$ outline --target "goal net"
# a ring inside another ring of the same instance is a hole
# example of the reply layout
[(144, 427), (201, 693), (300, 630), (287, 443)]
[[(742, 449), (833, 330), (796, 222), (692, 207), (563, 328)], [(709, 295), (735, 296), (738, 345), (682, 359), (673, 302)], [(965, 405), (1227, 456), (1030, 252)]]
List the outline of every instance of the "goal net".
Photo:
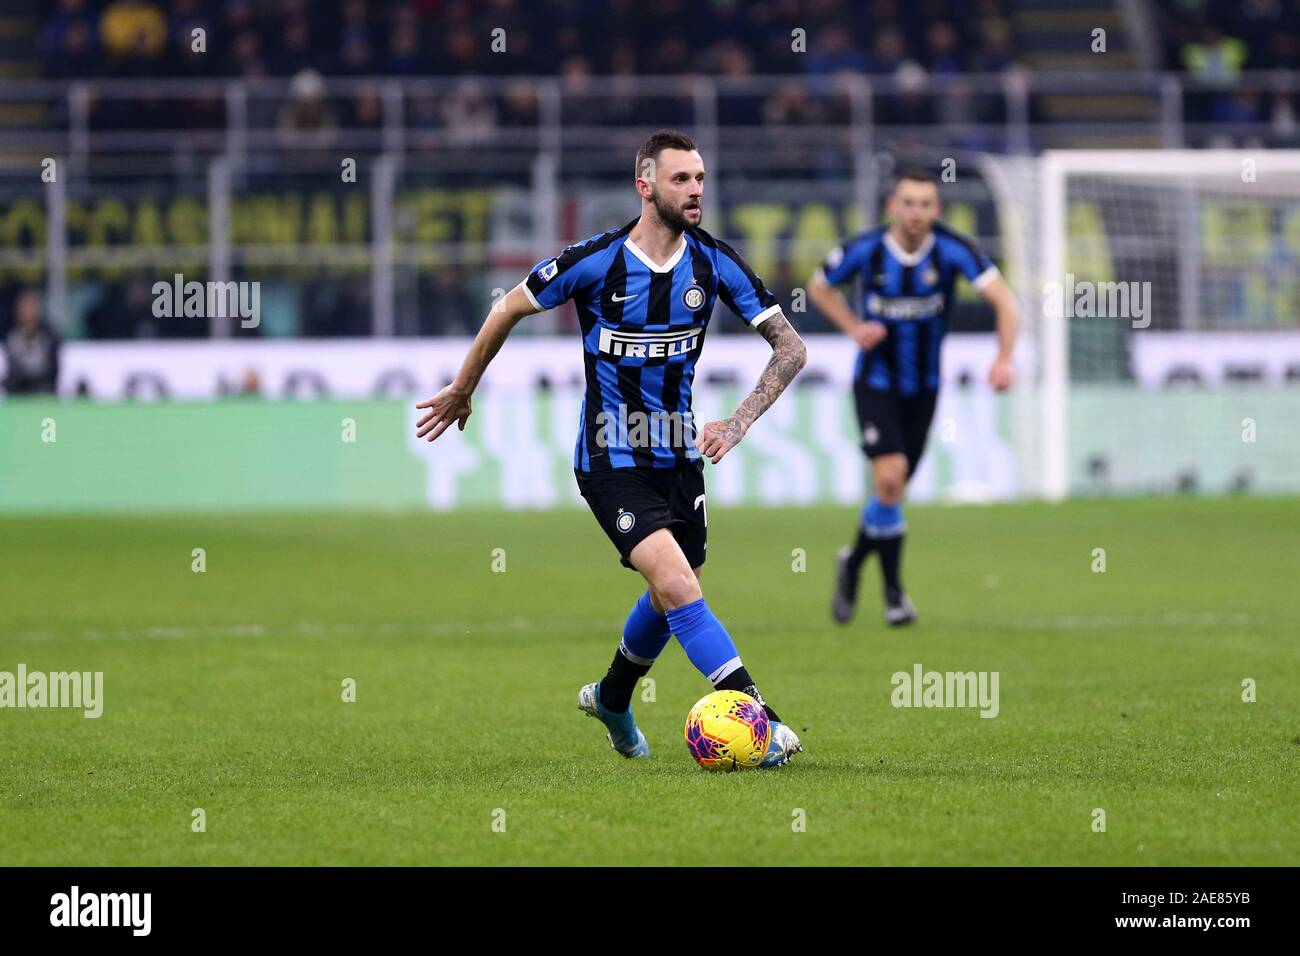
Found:
[(1006, 269), (1022, 305), (1021, 383), (1015, 417), (1019, 462), (1025, 490), (1056, 500), (1068, 495), (1300, 491), (1300, 151), (1050, 151), (1038, 157), (984, 156), (980, 168), (997, 203)]

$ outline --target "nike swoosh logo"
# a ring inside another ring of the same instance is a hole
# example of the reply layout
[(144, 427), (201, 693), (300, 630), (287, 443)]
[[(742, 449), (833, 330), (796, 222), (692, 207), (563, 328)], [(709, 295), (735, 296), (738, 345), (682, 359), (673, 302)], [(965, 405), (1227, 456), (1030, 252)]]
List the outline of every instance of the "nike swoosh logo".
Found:
[(621, 302), (634, 298), (639, 294), (635, 294), (627, 296), (621, 296), (614, 292), (611, 297), (613, 302)]

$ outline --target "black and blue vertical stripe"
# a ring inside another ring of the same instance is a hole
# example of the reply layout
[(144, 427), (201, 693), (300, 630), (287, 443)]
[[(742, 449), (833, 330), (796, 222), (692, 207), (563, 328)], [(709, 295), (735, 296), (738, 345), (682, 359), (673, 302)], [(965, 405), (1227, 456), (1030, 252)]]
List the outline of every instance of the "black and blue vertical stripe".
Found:
[(939, 389), (941, 345), (953, 303), (956, 278), (963, 274), (972, 283), (995, 267), (973, 242), (941, 223), (936, 223), (931, 237), (910, 255), (893, 246), (884, 227), (866, 232), (833, 251), (821, 268), (829, 282), (838, 285), (860, 274), (862, 281), (862, 319), (883, 322), (889, 334), (875, 347), (858, 355), (854, 378), (864, 379), (872, 389), (910, 395)]
[[(686, 230), (679, 252), (662, 266), (654, 264), (628, 239), (635, 222), (568, 248), (556, 259), (537, 264), (524, 286), (537, 308), (551, 308), (572, 297), (578, 310), (583, 341), (586, 385), (573, 467), (582, 473), (614, 468), (671, 467), (682, 461), (698, 459), (691, 419), (691, 388), (708, 321), (719, 297), (749, 323), (761, 320), (778, 309), (775, 299), (733, 249), (699, 229)], [(645, 424), (643, 442), (634, 430), (637, 422)]]

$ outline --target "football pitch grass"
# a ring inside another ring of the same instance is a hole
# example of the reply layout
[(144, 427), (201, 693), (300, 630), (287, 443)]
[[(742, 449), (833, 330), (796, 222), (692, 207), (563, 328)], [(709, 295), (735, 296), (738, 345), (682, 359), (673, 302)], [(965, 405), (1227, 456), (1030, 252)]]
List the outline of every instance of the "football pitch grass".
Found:
[[(578, 687), (603, 676), (641, 579), (623, 568), (587, 512), (19, 518), (0, 519), (0, 671), (103, 671), (103, 716), (53, 709), (0, 709), (0, 862), (11, 865), (574, 864), (914, 864), (1219, 865), (1300, 863), (1300, 499), (1160, 499), (910, 510), (904, 574), (922, 620), (900, 632), (882, 624), (875, 563), (868, 567), (858, 619), (840, 628), (827, 615), (833, 556), (854, 523), (853, 509), (712, 510), (704, 590), (767, 698), (802, 737), (807, 751), (781, 770), (709, 775), (695, 767), (681, 739), (685, 714), (709, 688), (672, 641), (633, 706), (655, 753), (649, 761), (625, 761), (609, 748), (600, 725), (576, 710)], [(987, 720), (976, 709), (894, 708), (891, 674), (923, 670), (999, 672), (999, 713)], [(1243, 679), (1255, 680), (1257, 701), (1243, 702)], [(355, 703), (342, 700), (346, 678), (355, 681)], [(207, 570), (191, 570), (201, 547)]]

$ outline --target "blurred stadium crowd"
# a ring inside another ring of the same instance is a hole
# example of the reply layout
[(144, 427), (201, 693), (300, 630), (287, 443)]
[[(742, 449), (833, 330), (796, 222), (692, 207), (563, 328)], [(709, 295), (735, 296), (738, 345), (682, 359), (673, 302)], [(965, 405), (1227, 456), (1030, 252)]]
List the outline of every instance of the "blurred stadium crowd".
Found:
[[(243, 0), (58, 0), (40, 28), (39, 44), (47, 75), (54, 77), (125, 76), (292, 76), (304, 70), (348, 76), (664, 74), (834, 73), (843, 70), (888, 75), (909, 62), (933, 73), (998, 72), (1016, 61), (1009, 0), (875, 0), (867, 4), (842, 0), (522, 0), (343, 0), (339, 4), (286, 0), (264, 4)], [(1294, 0), (1163, 0), (1155, 5), (1166, 68), (1226, 79), (1244, 69), (1293, 68), (1300, 64), (1300, 4)], [(511, 42), (499, 55), (481, 40), (497, 27), (506, 30)], [(214, 56), (195, 53), (190, 42), (194, 27), (206, 30)], [(807, 57), (793, 52), (789, 37), (799, 27), (812, 35)]]
[[(141, 0), (61, 0), (42, 25), (38, 41), (45, 75), (56, 78), (125, 77), (224, 77), (293, 79), (292, 92), (276, 120), (282, 128), (303, 127), (304, 102), (321, 100), (321, 77), (499, 76), (544, 75), (579, 80), (592, 76), (805, 74), (830, 75), (842, 72), (913, 77), (923, 73), (998, 72), (1014, 65), (1013, 33), (1004, 0), (879, 0), (871, 5), (838, 0), (730, 0), (641, 2), (637, 0), (486, 0), (348, 0), (330, 4), (285, 0), (260, 6), (246, 0), (174, 0), (167, 4)], [(414, 97), (409, 118), (413, 126), (455, 129), (465, 138), (485, 124), (498, 128), (536, 125), (538, 109), (534, 86), (522, 81), (499, 99), (482, 97), (470, 84), (453, 97)], [(210, 125), (217, 104), (207, 97), (145, 104), (97, 101), (90, 121), (96, 128), (194, 128)], [(322, 115), (305, 117), (313, 129), (378, 127), (383, 119), (379, 90), (368, 86), (344, 102), (328, 101)], [(744, 107), (753, 114), (731, 119), (755, 123), (787, 121), (792, 114), (809, 126), (823, 119), (814, 104), (787, 93)], [(584, 113), (588, 123), (620, 122), (625, 107), (612, 103), (602, 111)], [(792, 50), (791, 33), (798, 28), (808, 32), (807, 55)], [(646, 122), (680, 122), (670, 104)], [(196, 27), (206, 32), (207, 51), (196, 53), (191, 40)], [(499, 28), (509, 40), (497, 53), (488, 40)]]
[[(1067, 67), (1040, 26), (1059, 9), (1072, 15), (1071, 36), (1095, 13), (1111, 25), (1121, 24), (1113, 1), (1083, 0), (1058, 5), (1041, 0), (561, 0), (262, 0), (5, 0), (32, 13), (34, 37), (20, 53), (0, 51), (0, 61), (28, 55), (47, 79), (230, 79), (282, 84), (274, 96), (250, 100), (248, 125), (267, 132), (280, 156), (334, 158), (338, 147), (379, 150), (385, 123), (384, 78), (449, 77), (464, 80), (451, 91), (405, 84), (402, 119), (408, 152), (456, 147), (482, 159), (464, 168), (457, 185), (494, 185), (506, 181), (479, 145), (537, 133), (541, 104), (531, 76), (557, 76), (572, 84), (631, 88), (645, 75), (789, 77), (760, 95), (729, 97), (718, 107), (727, 126), (810, 128), (847, 124), (847, 100), (809, 95), (808, 78), (866, 75), (877, 83), (871, 118), (876, 126), (935, 124), (958, 149), (998, 149), (1008, 110), (1002, 95), (925, 86), (932, 79), (1011, 75)], [(1239, 88), (1242, 72), (1300, 69), (1300, 0), (1160, 0), (1144, 4), (1156, 42), (1151, 67), (1185, 77), (1184, 121), (1219, 126), (1228, 142), (1244, 141), (1230, 132), (1249, 124), (1268, 124), (1274, 146), (1300, 142), (1295, 86)], [(91, 83), (87, 121), (89, 131), (151, 132), (170, 148), (203, 130), (219, 137), (229, 118), (220, 83), (195, 96), (99, 96)], [(74, 323), (52, 323), (70, 337), (109, 338), (206, 335), (204, 322), (172, 320), (160, 329), (146, 310), (154, 271), (98, 276)], [(473, 263), (449, 262), (407, 274), (414, 301), (401, 334), (466, 334), (481, 319), (481, 270)], [(317, 282), (297, 281), (292, 320), (262, 328), (262, 335), (356, 335), (370, 332), (368, 277), (360, 271)], [(691, 97), (637, 95), (565, 99), (563, 123), (596, 128), (693, 124)], [(805, 178), (847, 179), (842, 160), (816, 155), (816, 143), (792, 144)], [(17, 329), (21, 283), (0, 282), (0, 340)], [(505, 77), (504, 92), (486, 93), (474, 78)], [(68, 128), (69, 116), (56, 107), (43, 120), (53, 128)], [(806, 30), (806, 54), (792, 48), (792, 31)], [(169, 164), (158, 163), (160, 193), (168, 193)], [(1030, 120), (1042, 119), (1041, 97), (1029, 98)], [(1036, 39), (1021, 30), (1026, 14), (1037, 18)], [(290, 183), (285, 172), (263, 188), (284, 191)], [(1123, 29), (1111, 29), (1114, 50), (1127, 47)], [(329, 85), (340, 76), (357, 81), (341, 93)], [(490, 38), (504, 29), (505, 50), (494, 50)], [(203, 51), (193, 48), (197, 29), (204, 31)], [(793, 275), (775, 277), (777, 284), (800, 281)]]
[[(1072, 69), (1078, 63), (1060, 55), (1063, 43), (1081, 50), (1079, 22), (1118, 23), (1111, 0), (1076, 0), (1061, 7), (1062, 23), (1055, 36), (1041, 24), (1059, 6), (1043, 0), (707, 0), (477, 0), (354, 0), (309, 4), (307, 0), (169, 0), (49, 0), (36, 40), (42, 72), (49, 78), (235, 78), (288, 84), (274, 95), (259, 93), (249, 106), (249, 126), (276, 131), (274, 146), (311, 158), (335, 147), (344, 133), (352, 144), (379, 144), (385, 113), (382, 78), (453, 77), (464, 80), (451, 91), (409, 84), (402, 112), (410, 149), (499, 144), (511, 130), (536, 130), (541, 110), (536, 85), (525, 79), (489, 93), (475, 77), (560, 76), (576, 91), (609, 77), (620, 96), (576, 96), (565, 102), (563, 122), (594, 126), (690, 126), (696, 116), (688, 94), (657, 96), (632, 91), (637, 78), (648, 75), (839, 77), (851, 73), (876, 80), (871, 121), (879, 127), (940, 124), (967, 129), (955, 145), (977, 150), (1002, 148), (979, 125), (992, 129), (1007, 121), (1007, 103), (998, 92), (962, 84), (932, 96), (929, 80), (1022, 71)], [(1182, 98), (1185, 122), (1272, 125), (1276, 145), (1298, 138), (1296, 88), (1237, 88), (1242, 72), (1300, 68), (1300, 0), (1152, 0), (1147, 7), (1152, 35), (1160, 39), (1149, 67), (1183, 74), (1192, 85)], [(231, 117), (218, 86), (188, 98), (89, 95), (88, 130), (220, 131)], [(845, 124), (847, 100), (810, 96), (807, 82), (792, 81), (760, 96), (729, 96), (722, 119), (729, 126)], [(1111, 28), (1109, 58), (1087, 69), (1139, 67), (1128, 54), (1129, 38)], [(1046, 119), (1040, 95), (1028, 99), (1030, 121)], [(359, 85), (342, 92), (327, 86), (333, 78), (355, 78)], [(805, 30), (804, 51), (796, 52), (792, 33)], [(70, 117), (56, 109), (49, 121), (68, 125)], [(1037, 16), (1030, 37), (1017, 25)], [(196, 51), (193, 36), (201, 28), (206, 42)], [(509, 41), (498, 49), (494, 30)]]
[[(1011, 32), (1003, 0), (926, 0), (917, 4), (888, 0), (867, 4), (836, 0), (708, 0), (702, 3), (685, 0), (579, 0), (575, 2), (508, 0), (345, 0), (337, 5), (290, 0), (258, 6), (248, 0), (151, 2), (147, 0), (61, 0), (41, 31), (41, 49), (50, 76), (291, 76), (306, 68), (335, 75), (560, 75), (699, 72), (715, 74), (864, 72), (889, 74), (910, 58), (933, 71), (1000, 70), (1012, 61)], [(190, 51), (193, 28), (203, 27), (220, 55), (208, 57)], [(791, 52), (791, 30), (801, 27), (817, 35), (807, 57)], [(499, 27), (511, 38), (504, 53), (494, 53), (482, 39)]]

